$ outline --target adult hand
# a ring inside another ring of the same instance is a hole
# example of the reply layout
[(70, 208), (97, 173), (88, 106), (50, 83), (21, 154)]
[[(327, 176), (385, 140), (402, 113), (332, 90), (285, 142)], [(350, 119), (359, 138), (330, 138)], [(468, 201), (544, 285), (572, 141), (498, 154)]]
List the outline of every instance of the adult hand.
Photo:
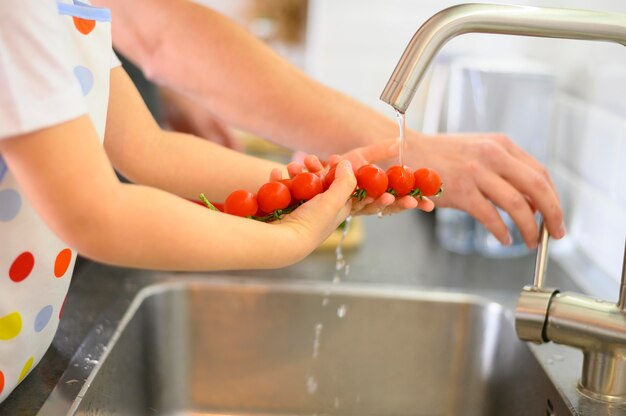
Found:
[(527, 246), (531, 248), (536, 247), (538, 240), (538, 229), (534, 216), (536, 209), (542, 214), (551, 236), (558, 239), (565, 235), (562, 211), (556, 189), (545, 167), (505, 136), (501, 134), (450, 134), (426, 135), (411, 133), (407, 142), (407, 164), (416, 167), (430, 167), (435, 169), (441, 174), (445, 191), (437, 201), (437, 206), (457, 208), (466, 211), (480, 222), (503, 244), (511, 244), (511, 236), (496, 207), (501, 208), (509, 214), (519, 229)]

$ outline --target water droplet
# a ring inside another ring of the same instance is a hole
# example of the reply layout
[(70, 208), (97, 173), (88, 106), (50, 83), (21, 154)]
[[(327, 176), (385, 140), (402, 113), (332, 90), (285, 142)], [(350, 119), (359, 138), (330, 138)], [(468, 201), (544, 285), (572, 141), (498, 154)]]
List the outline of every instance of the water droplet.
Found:
[(346, 314), (347, 310), (347, 308), (345, 304), (342, 304), (337, 310), (337, 315), (339, 318), (343, 318)]
[(334, 402), (334, 408), (337, 409), (338, 409), (340, 405), (340, 401), (338, 397), (335, 397)]
[(313, 354), (312, 356), (314, 359), (318, 357), (319, 353), (320, 343), (320, 337), (322, 332), (323, 326), (323, 324), (319, 323), (318, 322), (315, 326), (315, 335), (313, 345)]
[(309, 376), (307, 379), (307, 390), (308, 394), (312, 395), (312, 394), (316, 393), (318, 385), (317, 386), (317, 381), (313, 376)]
[(326, 296), (325, 296), (322, 301), (322, 306), (327, 306), (327, 305), (329, 301), (328, 297)]

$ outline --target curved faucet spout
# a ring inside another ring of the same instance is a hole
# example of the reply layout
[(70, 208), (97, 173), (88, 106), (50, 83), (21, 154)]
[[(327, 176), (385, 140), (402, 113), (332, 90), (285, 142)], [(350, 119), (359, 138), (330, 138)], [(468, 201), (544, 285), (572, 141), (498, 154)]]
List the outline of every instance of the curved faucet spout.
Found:
[(464, 4), (451, 7), (434, 15), (421, 26), (409, 43), (380, 97), (382, 101), (388, 103), (401, 113), (405, 113), (430, 63), (441, 48), (448, 40), (465, 33), (487, 33), (541, 37), (604, 41), (619, 43), (626, 46), (626, 14), (595, 11), (484, 4)]

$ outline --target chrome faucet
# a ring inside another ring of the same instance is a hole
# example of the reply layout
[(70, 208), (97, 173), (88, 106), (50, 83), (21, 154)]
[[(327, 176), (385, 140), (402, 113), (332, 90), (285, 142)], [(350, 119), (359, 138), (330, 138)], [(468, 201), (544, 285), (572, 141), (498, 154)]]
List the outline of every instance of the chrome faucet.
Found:
[(451, 7), (439, 12), (426, 21), (417, 31), (406, 48), (381, 95), (381, 100), (389, 104), (401, 113), (405, 113), (421, 81), (433, 58), (445, 43), (456, 36), (467, 33), (488, 33), (539, 37), (605, 41), (619, 43), (626, 46), (626, 14), (581, 10), (486, 4), (464, 4)]
[[(580, 349), (583, 353), (583, 369), (578, 388), (586, 396), (605, 401), (626, 403), (626, 251), (619, 297), (617, 304), (573, 293), (561, 293), (557, 290), (544, 288), (549, 236), (546, 227), (542, 224), (536, 264), (534, 285), (525, 287), (520, 296), (516, 310), (516, 328), (519, 339), (527, 341), (542, 343), (551, 341)], [(488, 33), (540, 37), (606, 41), (626, 45), (626, 14), (593, 11), (484, 4), (465, 4), (448, 8), (434, 15), (420, 27), (409, 43), (386, 86), (380, 98), (401, 113), (405, 113), (417, 89), (418, 85), (435, 55), (448, 40), (465, 33)]]
[(574, 293), (561, 293), (555, 289), (544, 288), (549, 239), (547, 228), (542, 224), (540, 241), (538, 247), (533, 286), (525, 286), (517, 302), (515, 327), (519, 338), (523, 340), (538, 343), (553, 342), (580, 349), (583, 353), (583, 363), (582, 376), (578, 384), (579, 390), (587, 396), (604, 401), (626, 403), (626, 245), (619, 294), (617, 303), (610, 302)]

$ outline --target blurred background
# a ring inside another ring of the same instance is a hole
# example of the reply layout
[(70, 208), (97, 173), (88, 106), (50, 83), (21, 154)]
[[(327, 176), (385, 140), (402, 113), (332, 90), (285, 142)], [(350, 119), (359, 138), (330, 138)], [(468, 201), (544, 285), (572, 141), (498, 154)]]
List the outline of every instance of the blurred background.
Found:
[[(467, 34), (452, 40), (441, 51), (407, 112), (407, 126), (427, 133), (475, 131), (503, 131), (548, 166), (563, 199), (569, 237), (551, 246), (551, 255), (569, 271), (581, 287), (595, 293), (610, 292), (620, 277), (626, 229), (626, 114), (626, 50), (621, 46), (604, 43), (493, 35)], [(394, 111), (379, 100), (379, 96), (409, 40), (424, 21), (437, 11), (460, 2), (441, 0), (334, 0), (198, 0), (203, 4), (227, 14), (312, 77), (373, 107), (393, 119)], [(489, 257), (530, 255), (520, 244), (504, 250), (479, 226), (462, 213), (441, 209), (436, 212), (438, 242), (454, 252), (479, 253)], [(185, 104), (162, 90), (154, 107), (164, 123), (180, 129), (201, 130), (204, 117), (176, 117)], [(518, 5), (591, 9), (626, 13), (626, 3), (622, 0), (517, 0)], [(252, 153), (281, 160), (291, 158), (291, 152), (241, 132), (227, 131), (233, 138), (229, 145)], [(213, 129), (205, 126), (207, 137)]]

